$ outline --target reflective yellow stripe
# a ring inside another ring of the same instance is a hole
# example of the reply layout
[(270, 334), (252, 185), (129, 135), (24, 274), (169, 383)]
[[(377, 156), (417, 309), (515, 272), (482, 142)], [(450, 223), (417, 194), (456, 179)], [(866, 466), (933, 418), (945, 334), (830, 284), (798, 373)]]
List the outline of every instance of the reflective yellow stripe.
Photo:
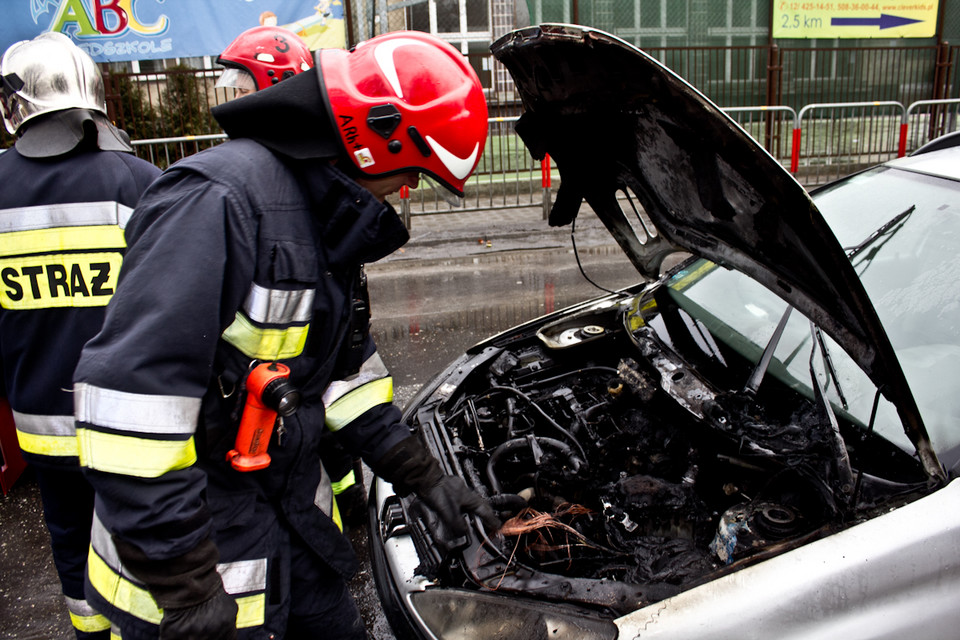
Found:
[(263, 625), (265, 620), (265, 594), (262, 593), (254, 595), (235, 598), (238, 608), (236, 625), (238, 629), (259, 626)]
[(88, 555), (87, 574), (91, 585), (110, 603), (120, 609), (148, 622), (158, 625), (162, 618), (162, 611), (147, 590), (122, 577), (110, 568), (91, 548)]
[(124, 474), (139, 477), (158, 477), (168, 472), (189, 467), (197, 461), (193, 436), (186, 440), (156, 440), (99, 432), (89, 429), (79, 428), (77, 434), (81, 466), (107, 472)]
[(123, 255), (113, 252), (56, 254), (0, 259), (0, 307), (7, 309), (30, 309), (76, 307), (81, 308), (106, 306), (115, 290)]
[(21, 450), (33, 454), (49, 456), (79, 456), (78, 442), (76, 436), (55, 436), (26, 433), (17, 429), (17, 436)]
[(363, 363), (357, 374), (347, 379), (332, 381), (324, 392), (323, 401), (325, 407), (329, 407), (346, 394), (374, 380), (389, 377), (389, 372), (378, 353), (374, 353)]
[(342, 518), (339, 511), (335, 496), (332, 501), (332, 510), (331, 517), (333, 521), (341, 532), (343, 532), (343, 527)]
[(302, 353), (308, 333), (309, 325), (289, 327), (285, 329), (265, 328), (256, 327), (241, 313), (237, 313), (235, 321), (223, 332), (222, 336), (224, 340), (235, 347), (248, 357), (263, 360), (278, 360), (292, 358), (298, 356)]
[(338, 495), (356, 483), (355, 475), (353, 470), (351, 470), (338, 481), (332, 483), (332, 487), (334, 495)]
[(125, 248), (124, 231), (115, 225), (64, 227), (13, 232), (0, 235), (0, 255), (4, 256), (71, 251), (94, 250), (103, 250), (107, 248)]
[[(112, 605), (140, 619), (159, 626), (163, 616), (163, 610), (158, 607), (154, 599), (147, 590), (122, 577), (109, 567), (92, 548), (88, 555), (87, 572), (91, 585)], [(263, 625), (265, 620), (265, 593), (235, 598), (238, 606), (237, 629)]]
[(105, 617), (97, 613), (89, 604), (86, 600), (71, 598), (65, 595), (64, 597), (73, 626), (78, 630), (84, 632), (94, 632), (103, 631), (109, 629), (111, 624)]
[(111, 628), (110, 640), (122, 640), (122, 638), (120, 630), (116, 628)]
[(377, 405), (393, 402), (393, 389), (391, 376), (372, 381), (348, 393), (331, 404), (326, 413), (326, 425), (332, 431), (336, 431), (342, 428), (367, 411)]
[(81, 616), (76, 614), (71, 611), (69, 613), (72, 625), (76, 629), (82, 632), (92, 633), (109, 629), (111, 625), (110, 621), (102, 615), (97, 614), (90, 616)]

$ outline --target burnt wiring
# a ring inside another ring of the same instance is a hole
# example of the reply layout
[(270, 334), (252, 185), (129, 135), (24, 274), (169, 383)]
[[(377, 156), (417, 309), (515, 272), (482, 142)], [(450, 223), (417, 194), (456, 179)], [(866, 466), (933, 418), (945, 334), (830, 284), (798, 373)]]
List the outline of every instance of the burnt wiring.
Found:
[[(560, 505), (552, 512), (544, 512), (529, 508), (525, 508), (504, 523), (500, 531), (503, 536), (516, 538), (510, 557), (497, 586), (499, 587), (523, 542), (522, 552), (529, 555), (548, 554), (558, 551), (566, 551), (566, 557), (541, 563), (548, 565), (563, 561), (570, 567), (574, 560), (572, 552), (573, 548), (585, 548), (594, 549), (615, 557), (628, 554), (606, 547), (589, 538), (562, 520), (593, 515), (593, 511), (584, 505), (565, 503)], [(556, 540), (556, 535), (563, 536), (560, 540)]]

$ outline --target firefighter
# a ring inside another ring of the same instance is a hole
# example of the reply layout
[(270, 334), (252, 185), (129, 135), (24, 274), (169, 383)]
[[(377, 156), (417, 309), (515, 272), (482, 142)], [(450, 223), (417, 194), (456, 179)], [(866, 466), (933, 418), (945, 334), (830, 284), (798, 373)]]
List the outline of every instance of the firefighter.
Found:
[(221, 74), (215, 86), (219, 88), (234, 88), (236, 97), (241, 97), (276, 84), (295, 75), (313, 68), (314, 64), (311, 52), (301, 38), (289, 30), (273, 26), (258, 26), (246, 30), (230, 43), (215, 61), (226, 68)]
[(16, 136), (15, 146), (0, 154), (0, 354), (3, 392), (12, 407), (20, 447), (36, 473), (56, 567), (77, 638), (107, 638), (110, 624), (85, 602), (83, 584), (93, 509), (93, 492), (80, 470), (73, 418), (72, 375), (83, 344), (101, 328), (105, 308), (114, 290), (124, 249), (123, 228), (142, 191), (160, 173), (156, 167), (133, 156), (127, 137), (107, 120), (103, 79), (94, 61), (63, 34), (48, 33), (11, 45), (0, 60), (0, 105), (6, 129)]
[[(300, 37), (286, 29), (273, 26), (257, 26), (245, 31), (226, 47), (217, 59), (218, 64), (227, 67), (218, 80), (216, 87), (233, 87), (238, 98), (313, 68), (314, 63), (310, 50)], [(331, 479), (334, 494), (344, 526), (361, 526), (365, 519), (365, 499), (361, 461), (348, 454), (330, 431), (325, 431), (320, 451), (321, 460)]]
[[(487, 136), (487, 109), (478, 77), (456, 48), (420, 32), (393, 32), (370, 39), (351, 50), (327, 49), (317, 52), (315, 69), (212, 110), (231, 140), (174, 164), (147, 190), (127, 227), (127, 250), (121, 280), (101, 332), (85, 346), (73, 382), (81, 462), (97, 494), (86, 592), (125, 638), (365, 638), (365, 630), (346, 583), (358, 564), (348, 539), (341, 532), (330, 479), (318, 456), (323, 425), (403, 495), (412, 494), (438, 515), (435, 537), (452, 540), (467, 533), (469, 523), (495, 530), (500, 524), (490, 506), (460, 479), (446, 474), (392, 404), (392, 382), (369, 334), (369, 304), (361, 265), (388, 255), (407, 242), (408, 232), (385, 197), (427, 174), (462, 198), (464, 183), (475, 168)], [(230, 461), (250, 398), (249, 376), (265, 363), (284, 365), (301, 400), (295, 412), (276, 421), (269, 443), (269, 467), (239, 472)]]

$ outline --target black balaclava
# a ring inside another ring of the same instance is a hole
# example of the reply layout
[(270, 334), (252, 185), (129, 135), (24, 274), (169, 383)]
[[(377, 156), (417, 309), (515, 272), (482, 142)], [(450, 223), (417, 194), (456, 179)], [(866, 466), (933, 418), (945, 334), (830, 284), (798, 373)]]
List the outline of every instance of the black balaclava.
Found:
[(330, 115), (317, 81), (316, 70), (301, 73), (270, 87), (214, 107), (211, 112), (230, 138), (248, 138), (276, 152), (294, 159), (334, 159), (343, 157), (343, 150), (337, 132), (333, 131)]

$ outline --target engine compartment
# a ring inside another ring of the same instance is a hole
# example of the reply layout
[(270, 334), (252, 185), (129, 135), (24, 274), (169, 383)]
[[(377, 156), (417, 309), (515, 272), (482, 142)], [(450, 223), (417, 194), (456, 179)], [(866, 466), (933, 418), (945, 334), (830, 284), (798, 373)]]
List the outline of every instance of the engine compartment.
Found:
[[(465, 561), (469, 581), (494, 589), (528, 591), (535, 580), (542, 595), (623, 610), (667, 596), (749, 563), (784, 551), (848, 525), (890, 500), (916, 490), (916, 484), (886, 481), (855, 468), (874, 452), (862, 437), (850, 448), (812, 401), (771, 384), (763, 396), (745, 397), (711, 379), (709, 383), (662, 343), (648, 327), (633, 331), (624, 326), (622, 306), (587, 312), (502, 341), (500, 349), (462, 381), (446, 399), (427, 413), (467, 482), (492, 503), (506, 523)], [(636, 586), (628, 594), (610, 584)]]

